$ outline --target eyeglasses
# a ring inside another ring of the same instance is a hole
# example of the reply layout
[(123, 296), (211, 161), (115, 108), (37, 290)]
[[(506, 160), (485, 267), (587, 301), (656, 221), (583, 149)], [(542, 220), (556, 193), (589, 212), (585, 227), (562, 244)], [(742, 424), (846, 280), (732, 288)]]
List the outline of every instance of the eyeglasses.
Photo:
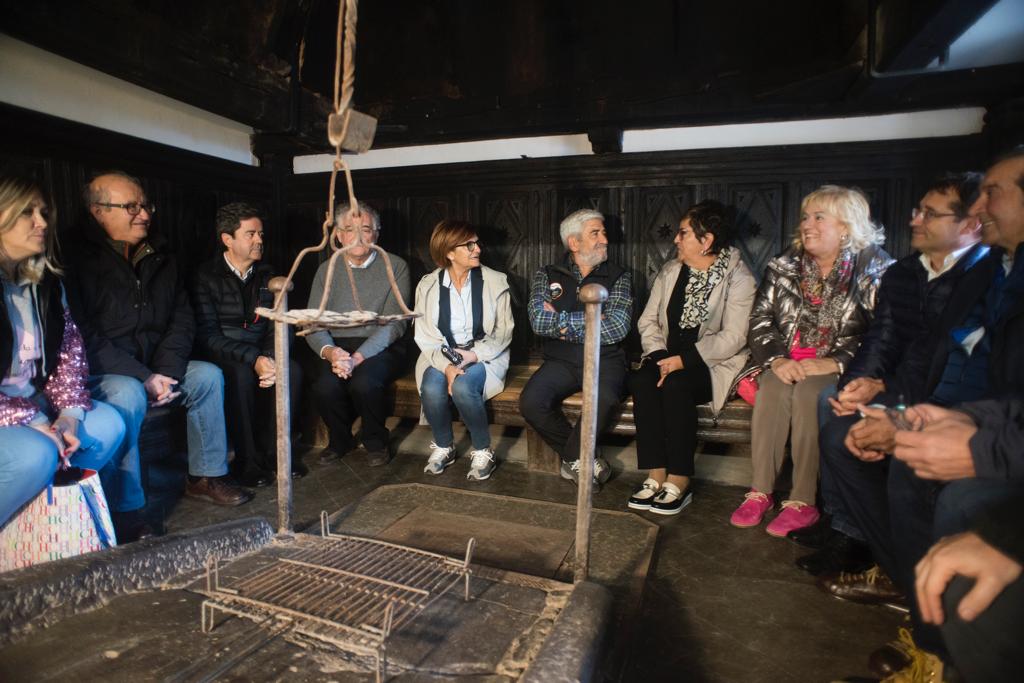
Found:
[(453, 248), (464, 247), (470, 252), (472, 252), (477, 249), (480, 245), (480, 240), (471, 240), (464, 243), (458, 244)]
[(125, 209), (130, 216), (137, 216), (143, 209), (152, 216), (155, 212), (156, 208), (153, 203), (141, 203), (137, 202), (121, 203), (97, 202), (92, 202), (96, 205), (112, 208), (120, 208)]
[(915, 207), (911, 211), (912, 220), (921, 217), (923, 221), (927, 222), (937, 218), (955, 216), (958, 214), (952, 212), (942, 213), (938, 213), (928, 209), (921, 210)]

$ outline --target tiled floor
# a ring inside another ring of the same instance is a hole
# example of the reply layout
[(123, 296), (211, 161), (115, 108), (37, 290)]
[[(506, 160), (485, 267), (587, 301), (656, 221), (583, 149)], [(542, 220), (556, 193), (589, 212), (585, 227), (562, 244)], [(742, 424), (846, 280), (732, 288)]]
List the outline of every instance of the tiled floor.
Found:
[[(902, 617), (887, 608), (858, 606), (833, 599), (820, 591), (812, 578), (794, 567), (793, 560), (806, 551), (790, 542), (770, 537), (760, 528), (741, 530), (728, 526), (729, 512), (742, 500), (743, 488), (697, 481), (693, 504), (676, 517), (647, 516), (661, 527), (639, 619), (631, 633), (615, 632), (610, 637), (628, 640), (629, 659), (621, 681), (830, 681), (845, 677), (868, 675), (866, 660), (871, 651), (894, 636)], [(440, 477), (422, 473), (430, 431), (404, 422), (393, 434), (400, 453), (386, 467), (368, 468), (359, 453), (322, 466), (314, 450), (303, 457), (311, 473), (294, 484), (294, 519), (296, 528), (317, 523), (320, 510), (337, 510), (384, 484), (418, 482), (570, 504), (575, 501), (575, 488), (560, 477), (528, 472), (524, 465), (525, 437), (516, 431), (496, 432), (495, 450), (505, 461), (488, 481), (474, 484), (464, 479), (469, 459), (461, 458)], [(168, 504), (168, 530), (190, 528), (242, 516), (264, 516), (276, 525), (276, 488), (260, 489), (254, 502), (239, 508), (218, 508), (185, 500)], [(598, 508), (623, 509), (629, 494), (643, 477), (632, 469), (619, 472), (593, 500)], [(613, 460), (619, 468), (630, 463), (630, 446), (618, 445)]]

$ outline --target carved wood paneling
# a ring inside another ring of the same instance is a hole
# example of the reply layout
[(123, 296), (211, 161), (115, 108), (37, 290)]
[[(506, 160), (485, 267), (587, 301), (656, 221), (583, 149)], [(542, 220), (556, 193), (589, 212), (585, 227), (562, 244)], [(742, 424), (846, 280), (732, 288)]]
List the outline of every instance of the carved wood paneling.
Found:
[(745, 261), (758, 279), (767, 262), (781, 250), (784, 244), (783, 209), (783, 199), (785, 195), (785, 186), (781, 183), (765, 183), (758, 185), (735, 185), (731, 187), (727, 202), (735, 207), (736, 213), (734, 244), (741, 252)]

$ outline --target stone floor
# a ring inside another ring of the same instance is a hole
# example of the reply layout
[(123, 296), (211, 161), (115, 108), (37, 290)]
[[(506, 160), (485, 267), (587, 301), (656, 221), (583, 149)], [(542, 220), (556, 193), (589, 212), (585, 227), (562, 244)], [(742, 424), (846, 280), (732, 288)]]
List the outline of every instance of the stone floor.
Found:
[[(827, 681), (845, 677), (868, 676), (866, 662), (869, 652), (894, 636), (902, 616), (886, 608), (858, 606), (830, 598), (818, 590), (812, 578), (794, 567), (793, 561), (805, 551), (790, 542), (768, 536), (762, 529), (739, 530), (728, 526), (727, 517), (742, 498), (743, 488), (701, 480), (695, 483), (694, 503), (677, 517), (644, 516), (660, 528), (637, 625), (611, 635), (629, 653), (620, 681)], [(469, 459), (461, 458), (440, 477), (422, 473), (430, 435), (428, 429), (403, 422), (392, 433), (399, 454), (385, 467), (369, 468), (358, 452), (326, 465), (320, 464), (315, 449), (302, 455), (311, 473), (294, 484), (294, 517), (296, 529), (319, 524), (320, 510), (338, 510), (383, 485), (415, 482), (569, 504), (575, 502), (575, 487), (556, 476), (532, 473), (525, 468), (525, 437), (517, 430), (495, 430), (495, 449), (503, 462), (489, 481), (473, 484), (465, 478)], [(163, 503), (169, 530), (185, 529), (243, 516), (262, 515), (276, 525), (276, 488), (259, 489), (255, 501), (236, 509), (217, 508), (187, 500)], [(595, 507), (619, 510), (642, 477), (635, 469), (635, 453), (626, 441), (605, 448), (618, 473), (594, 499)], [(459, 451), (469, 449), (462, 434)], [(743, 472), (744, 463), (737, 463), (731, 470)]]

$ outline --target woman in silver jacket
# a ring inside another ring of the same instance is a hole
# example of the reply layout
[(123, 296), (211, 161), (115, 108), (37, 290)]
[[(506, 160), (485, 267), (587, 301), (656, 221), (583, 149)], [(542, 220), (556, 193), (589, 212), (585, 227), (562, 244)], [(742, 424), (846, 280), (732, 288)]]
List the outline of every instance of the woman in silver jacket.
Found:
[(628, 501), (628, 507), (666, 515), (675, 515), (693, 499), (688, 486), (694, 471), (694, 452), (696, 448), (697, 406), (710, 401), (716, 413), (722, 408), (735, 377), (747, 359), (746, 338), (748, 319), (754, 296), (755, 281), (736, 249), (730, 247), (732, 226), (727, 208), (717, 201), (704, 201), (690, 208), (682, 220), (674, 241), (678, 256), (663, 267), (654, 282), (650, 297), (638, 323), (644, 356), (640, 368), (631, 374), (629, 382), (634, 399), (638, 467), (648, 470), (648, 477)]
[(431, 427), (434, 439), (424, 472), (440, 475), (456, 458), (452, 421), (452, 404), (456, 407), (470, 434), (472, 445), (470, 468), (466, 478), (479, 481), (489, 478), (496, 464), (484, 402), (502, 391), (509, 363), (509, 350), (514, 324), (511, 312), (509, 287), (506, 275), (480, 264), (481, 246), (475, 230), (467, 222), (447, 219), (437, 224), (430, 239), (430, 256), (439, 267), (423, 277), (416, 288), (415, 311), (422, 316), (415, 321), (415, 340), (421, 352), (416, 365), (416, 378), (420, 393), (423, 416)]
[(791, 442), (793, 488), (780, 513), (767, 527), (766, 532), (777, 537), (812, 524), (820, 517), (815, 504), (819, 466), (817, 406), (819, 392), (835, 383), (854, 354), (870, 320), (880, 277), (893, 260), (879, 246), (885, 238), (882, 229), (871, 221), (868, 200), (859, 190), (827, 184), (804, 197), (801, 207), (801, 221), (792, 247), (769, 263), (751, 314), (748, 338), (751, 357), (738, 382), (757, 381), (752, 427), (753, 485), (729, 521), (736, 527), (756, 527), (774, 504), (772, 492), (784, 460), (787, 436)]

